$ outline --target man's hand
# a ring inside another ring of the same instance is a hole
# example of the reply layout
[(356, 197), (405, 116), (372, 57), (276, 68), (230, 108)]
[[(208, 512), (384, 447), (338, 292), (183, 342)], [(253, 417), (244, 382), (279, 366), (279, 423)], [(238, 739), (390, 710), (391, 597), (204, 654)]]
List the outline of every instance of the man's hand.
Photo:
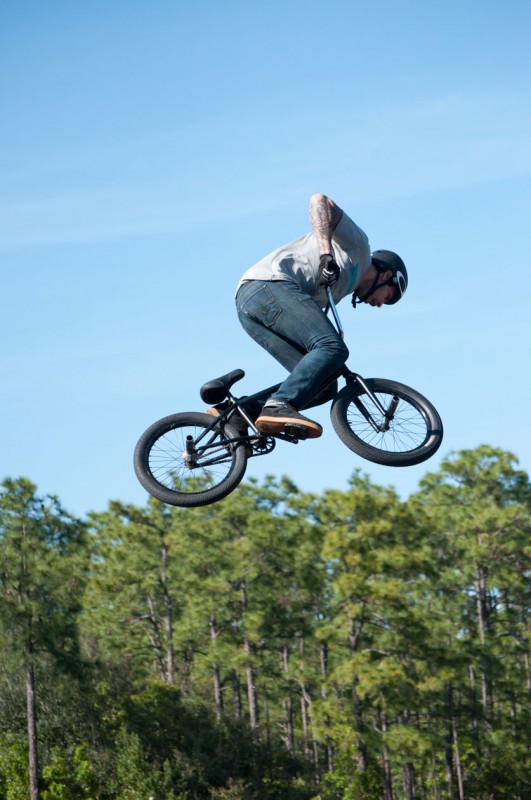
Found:
[(324, 254), (320, 256), (320, 262), (321, 278), (322, 282), (325, 286), (330, 287), (337, 281), (340, 275), (340, 269), (331, 254)]

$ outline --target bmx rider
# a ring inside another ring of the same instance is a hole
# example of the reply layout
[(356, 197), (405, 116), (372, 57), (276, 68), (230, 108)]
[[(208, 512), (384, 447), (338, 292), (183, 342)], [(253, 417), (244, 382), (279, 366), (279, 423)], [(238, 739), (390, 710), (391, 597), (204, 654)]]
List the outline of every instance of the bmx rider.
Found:
[(323, 194), (314, 194), (310, 199), (310, 220), (312, 231), (270, 253), (246, 271), (237, 285), (236, 305), (240, 322), (247, 333), (291, 373), (264, 405), (256, 420), (258, 431), (273, 435), (283, 431), (286, 424), (304, 427), (307, 438), (316, 438), (322, 434), (321, 425), (299, 413), (304, 409), (318, 405), (334, 398), (337, 388), (335, 377), (348, 358), (347, 347), (323, 311), (327, 304), (327, 286), (336, 303), (351, 293), (354, 307), (359, 302), (378, 308), (396, 303), (406, 291), (408, 280), (406, 268), (401, 258), (393, 251), (379, 250), (371, 253), (367, 236), (332, 200)]

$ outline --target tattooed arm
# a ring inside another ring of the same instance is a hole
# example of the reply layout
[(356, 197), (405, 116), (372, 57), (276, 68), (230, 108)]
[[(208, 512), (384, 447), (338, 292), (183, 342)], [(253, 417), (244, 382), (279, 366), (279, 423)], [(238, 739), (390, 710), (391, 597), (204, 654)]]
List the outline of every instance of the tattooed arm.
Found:
[(328, 254), (332, 253), (332, 234), (341, 219), (343, 212), (331, 199), (322, 194), (313, 194), (310, 199), (310, 220), (319, 248), (321, 254)]

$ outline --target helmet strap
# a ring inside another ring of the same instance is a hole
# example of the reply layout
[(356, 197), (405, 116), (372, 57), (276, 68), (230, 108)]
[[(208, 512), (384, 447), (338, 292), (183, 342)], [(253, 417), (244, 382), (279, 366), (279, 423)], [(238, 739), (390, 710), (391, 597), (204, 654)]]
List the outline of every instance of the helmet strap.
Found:
[(355, 309), (358, 302), (363, 302), (368, 299), (379, 286), (389, 285), (393, 281), (391, 280), (387, 281), (383, 283), (379, 283), (380, 276), (383, 271), (380, 267), (375, 264), (375, 266), (377, 273), (370, 288), (363, 297), (360, 297), (357, 290), (353, 293), (352, 298), (352, 304)]

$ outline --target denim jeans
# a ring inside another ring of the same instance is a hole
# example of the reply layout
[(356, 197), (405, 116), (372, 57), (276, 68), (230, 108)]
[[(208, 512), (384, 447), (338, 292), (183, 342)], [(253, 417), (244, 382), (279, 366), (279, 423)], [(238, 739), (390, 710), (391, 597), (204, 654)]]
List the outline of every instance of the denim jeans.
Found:
[(337, 390), (337, 383), (331, 380), (348, 358), (348, 350), (330, 321), (316, 302), (293, 281), (282, 280), (272, 281), (255, 280), (244, 283), (238, 291), (236, 302), (239, 319), (246, 332), (289, 371), (290, 375), (280, 386), (271, 399), (290, 403), (298, 410), (316, 405), (332, 398)]

